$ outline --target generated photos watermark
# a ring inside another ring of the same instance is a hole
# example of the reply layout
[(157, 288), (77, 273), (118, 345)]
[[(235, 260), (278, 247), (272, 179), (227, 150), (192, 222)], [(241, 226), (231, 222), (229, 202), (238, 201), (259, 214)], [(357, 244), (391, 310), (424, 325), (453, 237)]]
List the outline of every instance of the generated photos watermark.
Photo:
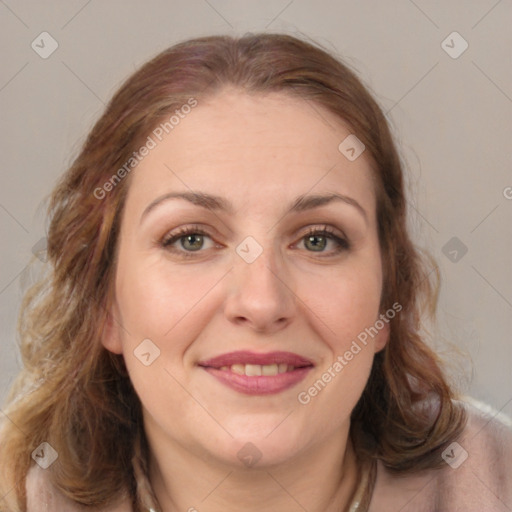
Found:
[(317, 395), (353, 360), (355, 356), (361, 352), (363, 346), (368, 345), (369, 337), (373, 339), (389, 322), (392, 319), (403, 309), (401, 304), (395, 302), (390, 309), (380, 315), (378, 320), (371, 326), (366, 328), (358, 334), (344, 354), (338, 356), (333, 364), (306, 390), (300, 392), (297, 396), (299, 403), (306, 406)]
[(96, 199), (101, 200), (105, 198), (108, 192), (110, 192), (116, 187), (118, 183), (128, 175), (158, 144), (168, 134), (191, 112), (192, 108), (197, 107), (198, 101), (194, 98), (189, 98), (187, 102), (173, 112), (175, 113), (170, 116), (168, 120), (159, 124), (147, 138), (145, 143), (136, 151), (133, 152), (131, 157), (100, 187), (98, 187), (94, 190), (93, 194)]

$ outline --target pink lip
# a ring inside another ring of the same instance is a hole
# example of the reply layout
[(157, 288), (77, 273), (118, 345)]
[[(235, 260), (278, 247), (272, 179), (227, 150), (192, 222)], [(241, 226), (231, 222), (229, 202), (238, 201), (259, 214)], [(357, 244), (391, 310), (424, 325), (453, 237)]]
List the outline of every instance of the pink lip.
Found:
[(210, 367), (203, 368), (222, 383), (235, 390), (250, 395), (262, 395), (278, 393), (292, 387), (305, 378), (306, 374), (314, 367), (310, 366), (306, 367), (297, 368), (291, 371), (273, 376), (250, 376), (236, 374), (228, 370), (222, 370)]
[[(237, 351), (212, 358), (206, 361), (197, 364), (207, 372), (225, 385), (239, 392), (250, 395), (265, 395), (278, 393), (292, 387), (305, 378), (307, 374), (314, 366), (312, 362), (296, 354), (288, 352), (274, 352), (266, 354), (262, 354), (246, 351)], [(259, 365), (284, 364), (295, 367), (294, 370), (272, 376), (252, 376), (240, 375), (227, 370), (220, 370), (221, 367), (234, 365), (235, 364), (255, 364)]]
[(224, 366), (230, 366), (236, 364), (255, 364), (259, 365), (282, 364), (287, 364), (291, 366), (300, 367), (313, 366), (313, 363), (309, 360), (296, 354), (289, 352), (273, 352), (264, 354), (247, 351), (237, 351), (225, 354), (198, 363), (199, 366), (205, 367), (220, 368)]

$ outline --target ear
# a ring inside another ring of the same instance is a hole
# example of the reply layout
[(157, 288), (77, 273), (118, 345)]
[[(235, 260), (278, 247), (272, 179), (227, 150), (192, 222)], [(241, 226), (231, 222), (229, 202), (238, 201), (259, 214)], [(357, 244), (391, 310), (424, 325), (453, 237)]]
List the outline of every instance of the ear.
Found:
[(102, 345), (108, 350), (116, 354), (122, 354), (123, 350), (121, 338), (121, 327), (118, 319), (119, 317), (119, 313), (115, 299), (109, 308), (108, 308), (106, 321), (102, 332), (101, 341)]
[(382, 320), (384, 327), (382, 328), (374, 339), (374, 347), (375, 353), (379, 352), (385, 348), (389, 340), (390, 332), (390, 326), (389, 321)]

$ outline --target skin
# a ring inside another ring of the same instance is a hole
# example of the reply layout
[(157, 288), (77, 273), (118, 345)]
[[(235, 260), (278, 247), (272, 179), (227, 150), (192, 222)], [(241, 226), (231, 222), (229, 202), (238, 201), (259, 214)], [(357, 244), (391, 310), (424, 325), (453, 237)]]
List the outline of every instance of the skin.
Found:
[[(102, 341), (107, 349), (124, 356), (131, 380), (143, 404), (144, 427), (150, 446), (150, 480), (164, 512), (191, 510), (206, 512), (243, 510), (323, 511), (345, 510), (357, 483), (357, 465), (348, 436), (350, 414), (365, 387), (375, 353), (384, 347), (389, 336), (387, 325), (305, 406), (296, 399), (326, 372), (338, 356), (345, 354), (355, 337), (379, 318), (382, 273), (371, 162), (366, 152), (351, 163), (337, 148), (350, 131), (339, 119), (317, 105), (280, 93), (252, 96), (228, 87), (211, 99), (202, 101), (151, 151), (131, 174), (128, 194), (122, 218), (111, 320)], [(310, 359), (316, 365), (303, 382), (276, 395), (248, 396), (223, 385), (197, 365), (199, 361), (236, 350), (250, 350), (255, 352), (290, 351)], [(233, 213), (207, 210), (181, 199), (163, 201), (142, 216), (148, 205), (166, 193), (192, 190), (222, 196), (233, 204)], [(346, 202), (334, 202), (308, 211), (285, 214), (298, 195), (340, 193), (357, 201), (366, 214)], [(173, 243), (175, 252), (159, 243), (167, 234), (196, 223), (207, 232), (200, 251), (192, 251), (184, 238)], [(308, 227), (322, 229), (326, 224), (351, 245), (337, 254), (335, 240), (320, 238), (318, 252), (307, 241)], [(254, 238), (264, 251), (250, 264), (234, 250), (248, 235)], [(151, 339), (161, 354), (147, 367), (133, 353), (143, 339)], [(246, 467), (236, 454), (248, 441), (256, 446), (262, 457), (253, 467)]]

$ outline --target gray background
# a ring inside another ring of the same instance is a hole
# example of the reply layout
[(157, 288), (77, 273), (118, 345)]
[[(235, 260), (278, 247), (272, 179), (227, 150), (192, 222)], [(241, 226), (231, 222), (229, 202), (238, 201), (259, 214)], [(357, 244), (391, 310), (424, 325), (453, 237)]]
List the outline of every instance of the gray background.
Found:
[[(452, 1), (323, 1), (285, 0), (244, 1), (224, 0), (165, 1), (73, 0), (47, 2), (0, 0), (0, 39), (3, 61), (0, 71), (1, 145), (0, 225), (2, 240), (0, 276), (0, 399), (19, 368), (15, 328), (23, 288), (35, 275), (28, 265), (33, 256), (33, 247), (45, 236), (42, 202), (78, 151), (81, 142), (122, 80), (150, 57), (171, 44), (187, 38), (220, 33), (241, 34), (250, 31), (284, 32), (317, 40), (347, 62), (369, 86), (388, 115), (409, 172), (411, 226), (417, 243), (428, 248), (439, 262), (443, 277), (435, 348), (449, 357), (453, 378), (463, 391), (511, 415), (512, 411), (512, 269), (512, 182), (510, 155), (512, 115), (511, 23), (512, 7), (510, 0)], [(46, 30), (58, 43), (58, 49), (44, 60), (30, 45)], [(447, 36), (456, 30), (470, 46), (455, 59), (463, 41)]]

